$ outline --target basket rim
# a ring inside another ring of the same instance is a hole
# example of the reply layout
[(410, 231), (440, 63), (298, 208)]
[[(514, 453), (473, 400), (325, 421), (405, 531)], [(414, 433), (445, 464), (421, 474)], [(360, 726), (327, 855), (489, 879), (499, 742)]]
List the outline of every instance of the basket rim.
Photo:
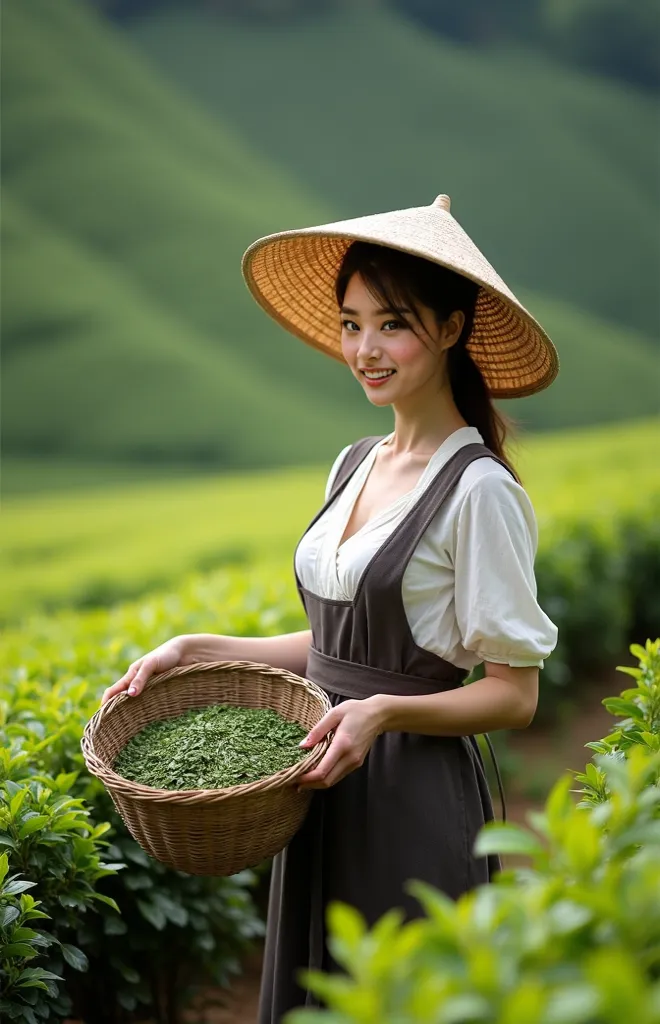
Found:
[[(115, 695), (95, 712), (85, 725), (80, 745), (87, 770), (110, 788), (138, 801), (183, 804), (220, 802), (231, 798), (280, 788), (315, 767), (321, 760), (330, 745), (332, 731), (316, 744), (301, 761), (274, 774), (255, 781), (222, 788), (174, 790), (152, 787), (126, 779), (114, 771), (94, 750), (94, 739), (100, 727), (112, 712), (128, 700), (136, 699), (123, 691)], [(277, 668), (264, 663), (245, 661), (215, 661), (195, 663), (167, 670), (149, 677), (137, 699), (154, 686), (167, 682), (171, 679), (206, 673), (243, 670), (260, 675), (271, 675), (305, 689), (312, 698), (318, 701), (325, 715), (332, 707), (329, 698), (319, 685), (285, 669)]]

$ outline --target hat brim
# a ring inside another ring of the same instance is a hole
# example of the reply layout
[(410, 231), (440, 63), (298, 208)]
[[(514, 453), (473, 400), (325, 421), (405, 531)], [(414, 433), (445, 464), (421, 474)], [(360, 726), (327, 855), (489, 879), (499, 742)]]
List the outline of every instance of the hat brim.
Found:
[[(430, 251), (429, 238), (421, 238), (417, 245), (414, 235), (398, 240), (392, 228), (393, 214), (377, 215), (331, 225), (280, 232), (257, 240), (245, 252), (242, 262), (243, 275), (251, 293), (264, 310), (287, 330), (309, 345), (342, 362), (340, 317), (335, 295), (335, 281), (345, 253), (354, 240), (362, 240), (384, 245), (432, 260), (471, 279), (480, 286), (475, 311), (474, 325), (467, 347), (480, 369), (490, 393), (498, 399), (529, 396), (549, 386), (558, 374), (559, 362), (555, 347), (541, 326), (518, 301), (451, 215), (442, 211), (445, 242)], [(429, 207), (406, 211), (398, 211), (399, 215), (427, 212)]]

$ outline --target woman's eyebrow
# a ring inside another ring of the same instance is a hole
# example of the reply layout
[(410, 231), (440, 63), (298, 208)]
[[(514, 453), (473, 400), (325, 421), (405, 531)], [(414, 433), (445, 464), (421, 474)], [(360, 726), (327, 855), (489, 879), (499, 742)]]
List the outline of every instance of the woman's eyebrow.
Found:
[[(374, 315), (394, 314), (399, 315), (410, 314), (410, 310), (406, 308), (398, 310), (396, 310), (387, 307), (374, 310)], [(340, 312), (344, 314), (356, 316), (360, 315), (359, 311), (353, 309), (348, 307), (342, 306)]]

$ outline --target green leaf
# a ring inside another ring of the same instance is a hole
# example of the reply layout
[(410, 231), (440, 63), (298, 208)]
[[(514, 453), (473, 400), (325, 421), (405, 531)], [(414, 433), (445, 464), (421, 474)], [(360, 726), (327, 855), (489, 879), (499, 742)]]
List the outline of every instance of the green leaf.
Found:
[(44, 827), (50, 820), (50, 816), (46, 815), (39, 815), (30, 818), (18, 829), (18, 835), (20, 839), (23, 839)]
[(28, 792), (27, 788), (22, 788), (11, 800), (9, 806), (10, 816), (14, 820)]
[(25, 943), (13, 943), (0, 947), (0, 956), (9, 958), (10, 957), (16, 957), (27, 958), (37, 955), (37, 951), (31, 946)]
[(616, 669), (618, 671), (629, 675), (637, 679), (641, 678), (643, 672), (638, 668), (627, 666), (617, 666)]
[(60, 773), (54, 780), (56, 789), (60, 792), (67, 791), (75, 782), (79, 775), (79, 770), (66, 773)]
[(137, 1006), (137, 998), (132, 994), (125, 991), (119, 991), (117, 994), (117, 1000), (121, 1007), (129, 1011), (135, 1010)]
[(573, 812), (574, 805), (570, 795), (571, 778), (568, 774), (558, 779), (553, 786), (547, 799), (545, 808), (550, 834), (556, 838), (560, 837), (563, 825)]
[(79, 971), (85, 971), (89, 968), (89, 963), (85, 954), (75, 946), (67, 944), (61, 944), (61, 948), (62, 954), (67, 963), (75, 969)]
[(328, 907), (326, 913), (328, 929), (339, 937), (352, 951), (356, 949), (366, 932), (366, 923), (361, 913), (353, 907), (341, 902), (331, 902)]
[(641, 710), (635, 702), (623, 699), (619, 697), (605, 698), (602, 703), (609, 712), (615, 715), (633, 717), (641, 717)]
[(11, 942), (28, 942), (39, 936), (39, 933), (33, 929), (23, 927), (13, 929), (11, 937)]
[(50, 919), (50, 915), (41, 911), (34, 909), (25, 912), (25, 919)]
[(38, 883), (25, 880), (22, 881), (18, 880), (13, 880), (4, 889), (3, 895), (14, 895), (23, 892), (29, 888), (33, 887)]
[(90, 834), (90, 838), (95, 840), (99, 838), (108, 832), (112, 828), (109, 822), (105, 822), (98, 825), (94, 828)]
[(93, 899), (97, 900), (106, 904), (116, 911), (120, 913), (120, 908), (114, 899), (98, 892), (94, 892), (90, 894)]
[(18, 907), (11, 905), (4, 906), (0, 906), (0, 928), (5, 928), (20, 916), (20, 912)]
[(167, 922), (164, 912), (158, 907), (150, 903), (138, 899), (137, 904), (143, 917), (158, 930), (163, 930)]
[(125, 980), (131, 984), (138, 984), (140, 981), (140, 975), (138, 971), (128, 965), (121, 963), (119, 966), (119, 970)]
[(3, 853), (0, 857), (0, 886), (1, 886), (8, 872), (8, 853)]
[(24, 968), (20, 975), (20, 979), (35, 980), (50, 980), (59, 981), (63, 980), (61, 976), (39, 967), (35, 968)]
[(126, 923), (120, 917), (108, 916), (104, 920), (103, 930), (106, 935), (116, 935), (125, 934), (128, 930)]
[(82, 816), (79, 812), (70, 812), (54, 819), (51, 825), (52, 831), (56, 833), (78, 829), (88, 830), (90, 826), (87, 818)]
[(520, 826), (512, 824), (490, 823), (483, 827), (476, 840), (474, 847), (475, 856), (484, 856), (496, 853), (509, 854), (529, 855), (534, 856), (545, 852), (545, 848), (539, 839), (532, 833)]

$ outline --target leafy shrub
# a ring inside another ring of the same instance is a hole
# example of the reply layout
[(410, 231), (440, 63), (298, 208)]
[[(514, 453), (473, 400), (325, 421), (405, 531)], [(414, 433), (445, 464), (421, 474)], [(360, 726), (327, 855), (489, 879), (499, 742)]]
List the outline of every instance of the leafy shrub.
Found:
[(644, 634), (655, 628), (660, 618), (660, 603), (657, 582), (660, 577), (660, 506), (654, 501), (634, 517), (629, 514), (608, 523), (582, 521), (578, 518), (563, 518), (550, 526), (535, 563), (540, 604), (558, 627), (558, 645), (544, 665), (537, 724), (556, 717), (559, 695), (571, 704), (575, 700), (576, 682), (581, 676), (589, 678), (606, 669), (630, 641), (635, 630), (642, 625)]
[[(619, 697), (604, 699), (603, 704), (613, 715), (627, 715), (614, 731), (600, 741), (591, 742), (586, 745), (605, 758), (619, 760), (627, 755), (631, 748), (638, 745), (652, 752), (660, 752), (660, 643), (647, 641), (646, 648), (631, 644), (631, 652), (639, 661), (639, 667), (620, 666), (619, 670), (633, 677), (637, 682), (636, 686), (622, 691)], [(583, 806), (604, 802), (610, 798), (606, 776), (603, 770), (590, 762), (583, 773), (575, 773), (577, 781), (582, 783)]]
[(425, 911), (425, 918), (404, 924), (401, 911), (394, 907), (368, 931), (359, 912), (337, 902), (328, 907), (329, 946), (345, 973), (301, 972), (301, 978), (330, 1010), (298, 1009), (285, 1016), (285, 1024), (309, 1024), (326, 1019), (329, 1024), (533, 1024), (619, 1024), (623, 1019), (650, 1024), (660, 1019), (660, 888), (657, 883), (660, 852), (660, 749), (660, 640), (643, 647), (633, 648), (640, 661), (638, 688), (606, 703), (614, 714), (630, 714), (594, 757), (598, 778), (598, 799), (572, 800), (570, 773), (556, 782), (543, 811), (527, 814), (533, 829), (489, 822), (477, 837), (476, 852), (527, 855), (532, 864), (503, 871), (492, 885), (478, 887), (455, 902), (418, 880), (407, 883)]
[[(100, 838), (111, 827), (104, 822), (95, 825), (84, 800), (68, 795), (78, 773), (61, 773), (54, 778), (34, 772), (36, 758), (31, 761), (29, 748), (38, 753), (48, 748), (50, 737), (42, 738), (34, 717), (24, 717), (24, 725), (13, 726), (6, 721), (0, 735), (0, 845), (6, 849), (0, 860), (0, 874), (5, 876), (10, 866), (19, 870), (9, 878), (0, 898), (2, 942), (0, 956), (3, 978), (0, 990), (3, 1007), (9, 1018), (33, 1023), (36, 1015), (67, 1014), (72, 1008), (71, 999), (57, 984), (67, 966), (77, 971), (87, 971), (89, 960), (79, 947), (79, 923), (99, 902), (117, 911), (115, 901), (97, 891), (97, 882), (124, 865), (101, 862), (101, 847), (108, 844)], [(19, 905), (3, 901), (36, 885), (49, 912), (37, 911), (34, 899), (23, 894)], [(38, 932), (25, 926), (25, 921), (38, 916), (51, 919), (48, 932)], [(46, 956), (46, 963), (37, 969), (24, 966), (28, 960), (37, 955)], [(38, 990), (43, 988), (52, 1002), (40, 1002)], [(24, 729), (31, 738), (24, 750), (22, 741)], [(30, 715), (25, 705), (17, 714)]]
[[(149, 1007), (159, 1021), (173, 1021), (194, 984), (203, 976), (223, 985), (240, 970), (241, 953), (265, 929), (251, 897), (259, 873), (247, 871), (226, 879), (189, 876), (150, 859), (130, 837), (102, 785), (85, 771), (79, 742), (84, 724), (97, 707), (100, 694), (141, 653), (177, 633), (212, 629), (238, 634), (288, 631), (292, 610), (279, 600), (278, 585), (263, 590), (240, 586), (227, 599), (221, 584), (210, 597), (208, 583), (200, 583), (178, 596), (106, 612), (32, 622), (30, 631), (8, 634), (0, 645), (0, 658), (6, 665), (0, 688), (0, 743), (5, 783), (0, 790), (0, 839), (8, 853), (10, 869), (32, 886), (49, 921), (38, 956), (41, 968), (64, 979), (47, 978), (51, 994), (60, 986), (51, 1020), (73, 1012), (85, 1018), (94, 1005), (94, 1021), (120, 1021), (140, 1005)], [(16, 1018), (16, 961), (7, 959), (13, 994), (10, 1005)], [(32, 995), (28, 992), (25, 1019), (29, 1021)]]
[(8, 1018), (34, 1024), (36, 1016), (63, 1015), (70, 1007), (70, 1002), (61, 992), (58, 982), (62, 977), (40, 967), (27, 966), (30, 960), (55, 941), (52, 935), (28, 926), (35, 919), (45, 919), (49, 916), (36, 908), (41, 904), (25, 891), (36, 884), (21, 878), (19, 874), (8, 875), (8, 855), (4, 852), (0, 857), (0, 1010)]
[[(230, 879), (206, 879), (174, 872), (149, 859), (126, 831), (102, 785), (84, 771), (79, 745), (83, 725), (96, 708), (101, 691), (118, 677), (136, 657), (177, 633), (212, 632), (239, 635), (269, 635), (301, 629), (306, 622), (287, 567), (282, 573), (233, 567), (182, 582), (177, 592), (112, 609), (34, 619), (0, 639), (0, 663), (5, 671), (0, 685), (0, 747), (8, 748), (12, 760), (9, 789), (1, 788), (3, 814), (18, 795), (14, 783), (27, 791), (17, 812), (36, 818), (57, 809), (60, 798), (79, 802), (58, 809), (68, 820), (77, 846), (92, 841), (97, 852), (88, 862), (87, 889), (73, 893), (79, 905), (66, 907), (66, 893), (53, 889), (48, 869), (58, 861), (46, 849), (52, 829), (35, 827), (34, 836), (24, 835), (17, 851), (5, 842), (11, 873), (34, 885), (40, 911), (46, 913), (38, 961), (40, 968), (62, 978), (46, 978), (51, 1000), (58, 994), (51, 1020), (73, 1011), (83, 1017), (93, 1001), (99, 1024), (115, 1024), (143, 1005), (160, 1021), (173, 1021), (197, 979), (205, 975), (224, 985), (239, 969), (240, 955), (253, 938), (263, 932), (263, 922), (254, 905), (255, 884), (267, 876), (268, 864)], [(557, 558), (541, 556), (538, 588), (550, 614), (556, 614), (561, 632), (578, 612), (583, 633), (593, 645), (590, 667), (611, 652), (612, 637), (623, 638), (632, 619), (628, 602), (619, 610), (624, 626), (616, 633), (617, 600), (630, 601), (630, 565), (640, 569), (639, 609), (653, 606), (640, 587), (653, 588), (652, 558), (660, 552), (657, 527), (651, 517), (634, 517), (622, 555), (617, 549), (616, 530), (569, 532), (560, 522), (547, 547)], [(568, 671), (587, 645), (568, 629), (565, 644), (547, 662), (549, 682), (557, 682), (552, 667), (556, 658)], [(84, 951), (87, 970), (82, 959), (66, 959), (61, 944)], [(551, 585), (561, 599), (552, 611), (543, 595)], [(13, 984), (21, 961), (7, 958)], [(40, 805), (39, 785), (51, 791), (46, 804)], [(33, 1010), (33, 991), (20, 1000)], [(35, 856), (23, 861), (28, 844)], [(29, 957), (21, 969), (35, 970)], [(41, 867), (34, 858), (40, 850), (44, 854)], [(65, 846), (50, 843), (60, 854)], [(589, 605), (598, 598), (597, 613)], [(12, 944), (3, 932), (3, 945)]]

